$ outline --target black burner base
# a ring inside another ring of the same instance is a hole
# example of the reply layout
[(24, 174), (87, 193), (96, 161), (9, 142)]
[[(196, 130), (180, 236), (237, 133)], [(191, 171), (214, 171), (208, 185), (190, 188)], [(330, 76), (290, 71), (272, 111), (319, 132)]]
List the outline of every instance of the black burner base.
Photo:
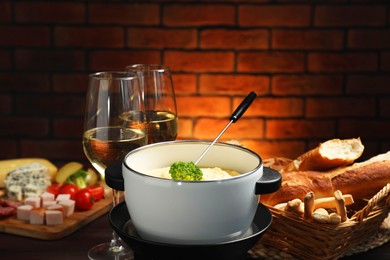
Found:
[(185, 259), (236, 260), (244, 260), (248, 259), (247, 251), (257, 242), (270, 226), (272, 222), (272, 216), (269, 210), (263, 205), (259, 203), (251, 228), (251, 232), (247, 233), (244, 237), (223, 243), (206, 245), (176, 245), (159, 243), (142, 239), (136, 232), (127, 209), (126, 204), (123, 202), (113, 208), (108, 216), (112, 227), (126, 244), (134, 251), (135, 260), (180, 260)]

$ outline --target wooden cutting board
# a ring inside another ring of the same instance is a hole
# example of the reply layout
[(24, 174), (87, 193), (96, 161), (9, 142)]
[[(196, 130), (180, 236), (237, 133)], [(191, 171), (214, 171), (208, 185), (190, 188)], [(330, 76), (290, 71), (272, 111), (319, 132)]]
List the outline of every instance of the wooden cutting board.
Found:
[(44, 225), (37, 225), (29, 224), (28, 222), (16, 219), (16, 216), (12, 216), (4, 219), (0, 219), (0, 233), (6, 233), (29, 237), (34, 238), (45, 240), (54, 240), (62, 238), (70, 234), (86, 225), (101, 216), (108, 212), (112, 207), (112, 198), (108, 197), (95, 202), (93, 206), (90, 210), (86, 211), (75, 211), (71, 216), (64, 218), (64, 224), (50, 226)]

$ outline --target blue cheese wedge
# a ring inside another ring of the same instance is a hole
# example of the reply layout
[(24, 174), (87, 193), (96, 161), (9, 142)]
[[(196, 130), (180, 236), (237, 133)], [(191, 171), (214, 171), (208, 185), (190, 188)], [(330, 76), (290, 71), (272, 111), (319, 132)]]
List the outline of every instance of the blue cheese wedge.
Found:
[(5, 185), (7, 192), (7, 196), (11, 199), (22, 200), (26, 197), (37, 197), (41, 195), (47, 188), (51, 183), (50, 179), (51, 179), (50, 171), (46, 166), (39, 163), (31, 163), (33, 164), (26, 165), (16, 169), (8, 173), (5, 179)]
[(7, 189), (7, 194), (8, 198), (19, 201), (22, 201), (23, 199), (23, 194), (22, 187), (18, 185), (10, 185)]

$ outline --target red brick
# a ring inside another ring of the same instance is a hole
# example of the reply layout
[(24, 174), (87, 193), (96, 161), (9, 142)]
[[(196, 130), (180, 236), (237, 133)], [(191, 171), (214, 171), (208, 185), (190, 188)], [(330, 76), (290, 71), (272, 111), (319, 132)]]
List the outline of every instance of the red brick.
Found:
[(297, 157), (302, 154), (306, 151), (305, 147), (305, 143), (302, 141), (285, 141), (265, 140), (261, 141), (251, 140), (243, 140), (239, 142), (241, 142), (244, 146), (253, 151), (257, 153), (261, 158), (265, 159), (279, 157), (292, 159)]
[(37, 73), (20, 73), (16, 72), (14, 73), (0, 73), (0, 84), (3, 90), (6, 90), (12, 92), (20, 92), (24, 93), (33, 92), (48, 92), (50, 89), (49, 75), (45, 74)]
[(49, 135), (49, 123), (48, 119), (44, 118), (24, 117), (10, 117), (6, 118), (1, 118), (0, 123), (0, 136), (13, 136), (34, 137), (43, 137)]
[(210, 4), (192, 5), (193, 4), (182, 5), (172, 4), (164, 6), (163, 11), (163, 24), (170, 26), (200, 26), (204, 25), (208, 26), (213, 25), (235, 25), (235, 7), (232, 5), (225, 5), (221, 4), (217, 5)]
[(385, 120), (381, 121), (369, 119), (365, 120), (361, 119), (344, 119), (339, 121), (339, 134), (343, 137), (347, 136), (357, 137), (361, 137), (363, 141), (367, 138), (368, 139), (376, 138), (379, 139), (388, 139), (389, 136), (390, 122), (389, 120)]
[(386, 24), (386, 13), (387, 13), (385, 5), (371, 5), (330, 5), (328, 6), (324, 5), (320, 5), (316, 6), (314, 17), (314, 24), (317, 26), (378, 26)]
[(55, 119), (53, 122), (53, 136), (57, 138), (61, 138), (72, 137), (81, 138), (83, 134), (83, 123), (84, 123), (82, 119)]
[(11, 52), (7, 50), (0, 50), (0, 69), (8, 69), (12, 67), (12, 61)]
[(12, 18), (11, 3), (11, 1), (3, 1), (1, 2), (0, 3), (0, 22), (10, 22)]
[(341, 97), (337, 98), (334, 98), (311, 98), (307, 99), (306, 104), (306, 116), (309, 118), (339, 117), (347, 117), (351, 116), (360, 117), (373, 116), (375, 115), (376, 107), (375, 98), (345, 97), (346, 98)]
[(182, 118), (179, 113), (178, 128), (178, 134), (177, 139), (179, 140), (194, 139), (193, 136), (193, 119), (186, 118)]
[(289, 139), (312, 138), (331, 138), (335, 135), (336, 131), (336, 126), (334, 121), (330, 120), (307, 120), (295, 119), (285, 120), (274, 120), (270, 119), (266, 121), (266, 138), (271, 139)]
[[(303, 100), (299, 98), (289, 98), (257, 97), (248, 109), (245, 114), (247, 116), (258, 116), (275, 117), (279, 118), (284, 117), (294, 117), (303, 115)], [(234, 98), (234, 107), (236, 107), (242, 102), (242, 98)]]
[(4, 36), (0, 38), (0, 46), (36, 46), (40, 47), (49, 46), (50, 42), (50, 32), (48, 27), (41, 27), (31, 26), (27, 27), (15, 26), (6, 26), (4, 27), (0, 27), (0, 34)]
[(178, 115), (181, 116), (192, 116), (190, 117), (199, 116), (208, 116), (212, 115), (214, 117), (225, 117), (230, 116), (231, 110), (231, 105), (230, 98), (224, 97), (207, 96), (203, 97), (194, 97), (180, 96), (176, 98), (177, 103)]
[(238, 21), (240, 26), (284, 26), (289, 27), (302, 26), (306, 26), (310, 25), (311, 9), (310, 5), (240, 5), (238, 11)]
[(54, 92), (65, 93), (85, 93), (87, 89), (88, 85), (88, 74), (54, 74), (52, 78), (52, 83)]
[(380, 114), (381, 116), (386, 118), (390, 118), (390, 99), (388, 98), (384, 98), (380, 100)]
[(339, 30), (293, 30), (277, 29), (272, 31), (272, 49), (284, 49), (307, 50), (339, 50), (343, 48), (343, 31)]
[(128, 4), (112, 3), (108, 2), (106, 3), (91, 3), (88, 8), (89, 16), (89, 21), (94, 24), (113, 24), (134, 25), (158, 25), (160, 22), (160, 10), (159, 5), (155, 4)]
[(10, 114), (12, 112), (12, 108), (13, 102), (11, 96), (7, 95), (0, 95), (0, 114)]
[(195, 48), (197, 45), (197, 34), (196, 30), (192, 29), (177, 29), (143, 28), (131, 28), (127, 30), (127, 46), (137, 48), (185, 48), (183, 49), (191, 48)]
[(42, 96), (21, 96), (16, 99), (17, 114), (30, 115), (40, 115), (38, 116), (50, 115), (61, 116), (59, 115), (74, 116), (82, 116), (84, 113), (84, 109), (85, 97), (75, 96)]
[(74, 24), (81, 23), (85, 21), (85, 9), (84, 4), (80, 3), (68, 3), (64, 2), (60, 3), (52, 2), (20, 2), (14, 4), (15, 8), (15, 18), (17, 22), (28, 23), (34, 22), (45, 23), (59, 23)]
[(90, 53), (89, 69), (96, 71), (109, 70), (124, 70), (126, 66), (131, 64), (146, 63), (161, 63), (160, 52), (151, 50), (152, 51), (129, 51), (119, 50), (117, 51), (94, 51)]
[(15, 60), (16, 68), (21, 69), (32, 70), (30, 71), (39, 70), (46, 70), (50, 71), (63, 70), (81, 70), (85, 69), (85, 56), (84, 52), (80, 51), (72, 50), (49, 50), (33, 49), (29, 50), (15, 50)]
[(364, 72), (375, 71), (377, 68), (377, 55), (372, 52), (360, 52), (358, 53), (310, 53), (308, 57), (308, 67), (309, 71), (316, 72)]
[(54, 29), (54, 42), (56, 46), (63, 47), (74, 47), (97, 48), (121, 48), (125, 46), (125, 41), (124, 32), (122, 28), (118, 27), (59, 27)]
[(233, 49), (269, 49), (269, 33), (267, 30), (263, 29), (243, 30), (245, 29), (236, 30), (218, 29), (206, 29), (200, 32), (200, 47), (203, 48)]
[[(238, 124), (232, 124), (229, 128), (223, 135), (223, 139), (226, 140), (240, 138), (244, 136), (247, 138), (263, 138), (264, 136), (263, 130), (264, 126), (264, 120), (260, 119), (241, 118)], [(211, 118), (201, 118), (196, 120), (194, 131), (194, 136), (199, 139), (209, 140), (213, 140), (221, 131), (226, 125), (229, 121), (228, 118), (219, 119)]]
[(173, 71), (188, 72), (232, 72), (234, 67), (234, 54), (231, 52), (192, 51), (188, 52), (180, 51), (166, 51), (164, 54), (164, 58), (165, 64), (169, 64)]
[(21, 157), (37, 157), (46, 158), (50, 160), (56, 159), (65, 160), (70, 160), (81, 161), (85, 160), (85, 156), (83, 152), (82, 143), (80, 140), (61, 140), (57, 139), (53, 140), (26, 140), (20, 140), (20, 149)]
[(175, 92), (175, 94), (183, 94), (187, 95), (192, 94), (196, 94), (197, 92), (197, 79), (195, 75), (191, 74), (187, 74), (173, 73), (172, 76), (173, 83)]
[(237, 74), (233, 75), (229, 74), (206, 74), (204, 75), (200, 75), (199, 92), (203, 94), (227, 94), (232, 95), (236, 94), (241, 95), (249, 93), (251, 91), (255, 91), (259, 95), (261, 95), (269, 93), (269, 79), (267, 76), (255, 75), (247, 75)]
[(342, 94), (343, 90), (343, 79), (341, 76), (325, 75), (277, 75), (272, 78), (272, 93), (278, 95), (335, 95)]
[(276, 52), (260, 52), (248, 51), (246, 52), (241, 52), (238, 54), (237, 63), (238, 63), (237, 67), (238, 71), (243, 72), (302, 72), (304, 71), (305, 63), (305, 58), (303, 53)]
[(388, 29), (361, 29), (359, 30), (350, 30), (348, 34), (348, 47), (352, 49), (386, 49), (390, 48), (390, 30)]
[(351, 75), (347, 77), (346, 90), (347, 94), (364, 94), (373, 95), (390, 94), (390, 75)]
[(381, 52), (380, 58), (381, 70), (384, 71), (390, 71), (390, 52), (383, 52), (382, 54)]
[(19, 157), (18, 152), (18, 144), (17, 140), (13, 140), (1, 139), (2, 147), (2, 149), (0, 149), (0, 157), (3, 159), (12, 159), (17, 158)]

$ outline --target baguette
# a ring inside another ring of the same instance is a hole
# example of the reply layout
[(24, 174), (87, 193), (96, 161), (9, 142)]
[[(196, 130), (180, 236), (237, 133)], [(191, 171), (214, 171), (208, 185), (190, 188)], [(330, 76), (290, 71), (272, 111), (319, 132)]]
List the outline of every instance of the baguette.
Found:
[(361, 142), (360, 138), (354, 138), (350, 139), (346, 139), (342, 140), (338, 139), (332, 139), (320, 144), (315, 148), (305, 153), (294, 160), (282, 169), (282, 172), (299, 171), (324, 171), (332, 169), (338, 167), (347, 165), (352, 163), (361, 156), (364, 150), (364, 146)]
[(280, 203), (292, 200), (297, 198), (303, 200), (306, 194), (312, 191), (316, 198), (329, 197), (333, 197), (336, 190), (340, 190), (344, 194), (351, 194), (356, 202), (362, 200), (370, 198), (390, 182), (390, 151), (385, 154), (382, 154), (360, 163), (354, 163), (353, 165), (336, 169), (328, 172), (308, 171), (301, 171), (284, 173), (281, 188), (277, 192), (269, 194), (260, 195), (260, 202), (271, 206)]

